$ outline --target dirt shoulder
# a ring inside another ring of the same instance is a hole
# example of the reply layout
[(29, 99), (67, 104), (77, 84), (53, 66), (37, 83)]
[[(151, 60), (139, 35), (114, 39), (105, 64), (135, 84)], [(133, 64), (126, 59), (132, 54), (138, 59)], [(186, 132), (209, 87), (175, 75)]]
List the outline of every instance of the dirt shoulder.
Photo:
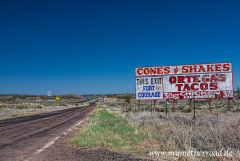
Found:
[[(76, 107), (76, 106), (74, 105), (70, 105), (66, 106), (42, 106), (42, 108), (36, 108), (20, 109), (11, 109), (5, 108), (5, 109), (0, 111), (0, 120), (8, 118), (12, 118), (21, 116), (25, 116), (30, 115), (42, 113), (54, 111), (61, 110), (69, 108)], [(80, 107), (88, 105), (88, 103), (84, 103), (84, 104), (77, 106), (77, 107)]]
[(39, 161), (47, 161), (45, 160), (52, 161), (58, 160), (65, 161), (70, 161), (68, 160), (75, 161), (86, 160), (90, 161), (94, 161), (99, 160), (97, 161), (115, 160), (119, 160), (124, 161), (122, 160), (133, 161), (144, 161), (149, 159), (146, 159), (134, 157), (129, 154), (121, 152), (111, 150), (104, 148), (99, 147), (91, 149), (83, 148), (75, 146), (71, 146), (69, 143), (68, 139), (70, 138), (74, 138), (76, 135), (76, 131), (80, 130), (87, 122), (86, 119), (84, 122), (75, 128), (72, 132), (68, 133), (68, 135), (62, 135), (61, 138), (56, 141), (54, 145), (51, 146), (40, 154), (34, 157), (34, 160)]

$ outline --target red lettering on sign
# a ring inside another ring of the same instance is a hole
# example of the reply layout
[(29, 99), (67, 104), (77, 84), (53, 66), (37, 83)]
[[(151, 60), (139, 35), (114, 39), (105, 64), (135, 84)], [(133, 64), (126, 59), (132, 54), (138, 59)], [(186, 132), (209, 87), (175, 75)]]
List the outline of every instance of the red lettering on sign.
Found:
[(214, 80), (214, 82), (219, 80), (216, 78), (216, 75), (212, 75), (211, 78), (210, 82), (213, 82)]
[(189, 79), (193, 76), (185, 76), (186, 79), (187, 77), (188, 83), (191, 83), (191, 79)]
[[(190, 70), (191, 74), (192, 72), (197, 72), (196, 66), (190, 66)], [(194, 71), (193, 70), (194, 68)]]
[(183, 66), (182, 69), (182, 73), (188, 73), (188, 68), (187, 70), (188, 66)]
[(206, 83), (201, 83), (200, 86), (201, 90), (207, 90), (208, 88), (208, 84)]
[(199, 85), (197, 83), (193, 83), (191, 86), (191, 89), (194, 90), (198, 90), (198, 88), (194, 88), (195, 85)]
[(226, 74), (219, 74), (219, 78), (218, 81), (226, 81)]
[(160, 67), (158, 68), (157, 69), (157, 74), (163, 74), (163, 72), (161, 70), (164, 68)]
[(203, 75), (202, 77), (202, 81), (205, 82), (209, 82), (210, 79), (205, 77), (209, 77), (209, 75)]
[(212, 67), (214, 66), (212, 65), (207, 65), (207, 72), (213, 72), (214, 71)]
[(224, 64), (223, 67), (223, 71), (230, 71), (230, 66), (229, 68), (230, 64)]
[(221, 71), (220, 66), (221, 68), (221, 64), (216, 64), (215, 67), (215, 71)]
[(186, 88), (188, 92), (190, 89), (189, 85), (187, 84), (185, 84), (183, 90), (184, 92)]
[(178, 83), (185, 83), (184, 80), (184, 76), (178, 76)]
[(200, 82), (200, 80), (198, 79), (200, 76), (201, 75), (197, 75), (193, 76), (193, 82)]
[(181, 86), (182, 88), (183, 84), (176, 84), (177, 88), (178, 86), (178, 91), (181, 91)]
[(156, 68), (150, 68), (150, 74), (156, 74)]
[(163, 73), (168, 74), (170, 73), (170, 67), (166, 67), (164, 68), (165, 72)]
[(217, 83), (210, 83), (210, 90), (217, 90), (218, 88)]
[(144, 69), (144, 74), (147, 75), (149, 74), (149, 69), (147, 68)]
[(139, 74), (137, 75), (142, 75), (143, 73), (143, 69), (142, 68), (138, 68), (137, 73)]
[(169, 79), (169, 82), (172, 83), (176, 83), (176, 77), (175, 76), (171, 76)]
[(199, 66), (199, 71), (197, 72), (206, 72), (206, 71), (202, 65)]

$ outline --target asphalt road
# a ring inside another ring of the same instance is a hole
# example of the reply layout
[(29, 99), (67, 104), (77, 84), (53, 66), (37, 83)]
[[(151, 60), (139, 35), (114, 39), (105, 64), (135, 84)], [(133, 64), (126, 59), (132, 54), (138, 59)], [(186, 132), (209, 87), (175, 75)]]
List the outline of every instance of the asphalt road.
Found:
[(82, 107), (77, 107), (56, 111), (45, 113), (38, 114), (0, 120), (0, 160), (6, 161), (9, 160), (13, 161), (16, 160), (27, 160), (39, 150), (43, 147), (49, 142), (80, 121), (87, 117), (87, 115), (91, 113), (96, 106), (94, 102), (89, 104), (91, 105)]

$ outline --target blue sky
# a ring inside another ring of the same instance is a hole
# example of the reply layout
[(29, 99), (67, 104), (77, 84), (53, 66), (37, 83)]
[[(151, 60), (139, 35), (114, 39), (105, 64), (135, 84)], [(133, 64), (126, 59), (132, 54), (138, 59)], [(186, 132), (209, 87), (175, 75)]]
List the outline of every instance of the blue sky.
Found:
[(164, 1), (142, 0), (121, 1), (105, 0), (81, 0), (77, 1), (45, 0), (38, 1), (22, 0), (0, 1), (0, 56), (1, 60), (0, 67), (0, 94), (30, 94), (43, 95), (52, 90), (52, 95), (69, 93), (80, 94), (108, 94), (134, 92), (135, 88), (135, 80), (134, 67), (207, 63), (228, 62), (233, 62), (233, 74), (234, 88), (240, 87), (240, 17), (240, 1), (231, 1), (213, 0), (209, 1), (177, 0)]

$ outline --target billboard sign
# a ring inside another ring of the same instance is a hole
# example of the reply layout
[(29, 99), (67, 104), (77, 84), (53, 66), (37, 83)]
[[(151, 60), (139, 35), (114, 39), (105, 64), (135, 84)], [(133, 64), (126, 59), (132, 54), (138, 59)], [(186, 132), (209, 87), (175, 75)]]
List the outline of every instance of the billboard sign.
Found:
[(159, 76), (161, 77), (136, 77), (135, 79), (135, 83), (136, 87), (135, 89), (136, 99), (146, 100), (153, 99), (157, 99), (155, 100), (162, 99), (163, 99), (163, 76)]
[(200, 64), (182, 65), (163, 66), (144, 67), (136, 67), (135, 70), (135, 76), (148, 76), (163, 75), (167, 75), (186, 74), (190, 74), (209, 73), (221, 73), (232, 72), (232, 64), (231, 62), (227, 62), (225, 63), (216, 63)]
[[(168, 66), (160, 68), (164, 69), (168, 67), (174, 71), (175, 68), (182, 69), (194, 69), (194, 72), (190, 73), (184, 73), (186, 70), (175, 71), (176, 74), (172, 73), (172, 71), (167, 74), (166, 73), (161, 76), (155, 76), (152, 69), (154, 67), (145, 67), (135, 68), (135, 73), (137, 76), (139, 70), (146, 71), (152, 70), (152, 72), (143, 72), (141, 77), (135, 77), (135, 92), (137, 100), (145, 100), (178, 99), (191, 99), (195, 98), (199, 99), (218, 98), (233, 98), (234, 94), (233, 89), (233, 85), (232, 62), (228, 63), (202, 64), (190, 65), (186, 65)], [(155, 67), (157, 73), (159, 67)], [(207, 72), (211, 68), (211, 72)]]
[(210, 73), (212, 74), (199, 74), (191, 75), (163, 76), (164, 90), (164, 99), (183, 99), (202, 98), (232, 98), (233, 96), (233, 80), (232, 73), (228, 73), (220, 74)]
[(116, 99), (114, 98), (104, 98), (104, 102), (115, 102)]

